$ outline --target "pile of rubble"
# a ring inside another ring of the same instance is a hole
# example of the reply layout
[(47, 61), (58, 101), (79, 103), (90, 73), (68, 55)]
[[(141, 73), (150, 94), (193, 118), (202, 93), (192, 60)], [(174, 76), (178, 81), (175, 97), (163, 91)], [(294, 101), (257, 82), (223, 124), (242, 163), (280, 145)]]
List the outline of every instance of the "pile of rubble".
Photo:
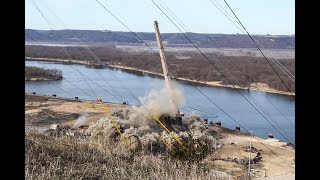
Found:
[[(108, 117), (103, 117), (95, 123), (91, 123), (85, 133), (91, 140), (96, 140), (105, 145), (123, 144), (123, 149), (127, 149), (133, 151), (142, 151), (153, 152), (153, 153), (165, 151), (166, 149), (170, 149), (177, 144), (175, 137), (179, 139), (180, 143), (186, 139), (191, 138), (200, 144), (208, 146), (211, 149), (216, 149), (221, 147), (221, 145), (208, 131), (208, 124), (196, 116), (173, 118), (169, 115), (165, 114), (160, 116), (159, 119), (172, 133), (169, 133), (161, 127), (159, 123), (154, 119), (148, 119), (149, 123), (145, 124), (131, 123), (129, 119), (131, 111), (127, 109), (125, 110), (115, 110), (111, 114), (119, 129), (127, 142), (126, 144), (115, 127)], [(129, 148), (125, 147), (129, 144)]]

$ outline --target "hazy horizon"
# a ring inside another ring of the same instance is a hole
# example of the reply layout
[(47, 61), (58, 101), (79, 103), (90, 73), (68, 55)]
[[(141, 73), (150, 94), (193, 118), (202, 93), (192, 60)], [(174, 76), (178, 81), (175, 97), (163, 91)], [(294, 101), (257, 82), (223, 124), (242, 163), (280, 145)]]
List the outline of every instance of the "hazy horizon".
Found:
[[(52, 11), (66, 24), (68, 28), (75, 30), (103, 30), (128, 32), (128, 30), (95, 1), (83, 0), (71, 0), (67, 1), (59, 0), (27, 0), (25, 8), (25, 29), (49, 30), (52, 29), (57, 30), (66, 29), (50, 11)], [(258, 1), (252, 0), (242, 0), (241, 2), (234, 0), (228, 0), (229, 5), (231, 6), (249, 32), (255, 35), (290, 35), (295, 34), (295, 5), (293, 0), (284, 0), (280, 1), (274, 0), (262, 0)], [(174, 1), (164, 0), (155, 0), (156, 3), (164, 2), (188, 28), (190, 32), (202, 34), (244, 34), (240, 30), (225, 17), (211, 2), (219, 3), (226, 11), (228, 9), (223, 0), (204, 0), (195, 2), (178, 0)], [(98, 0), (134, 32), (154, 32), (153, 27), (153, 21), (158, 20), (161, 33), (178, 33), (180, 32), (152, 2), (147, 0), (130, 1), (128, 0)], [(34, 1), (47, 19), (45, 20), (32, 2)]]
[[(226, 33), (218, 33), (220, 32), (214, 33), (207, 33), (189, 32), (183, 32), (186, 33), (203, 34), (214, 34), (231, 35), (246, 35), (248, 34), (240, 33), (232, 33), (234, 34)], [(69, 29), (73, 31), (75, 30), (82, 31), (102, 31), (119, 32), (126, 32), (130, 33), (130, 31), (120, 31), (106, 30), (102, 30), (96, 29), (98, 30), (90, 29)], [(258, 36), (268, 36), (266, 35), (275, 36), (295, 36), (295, 34), (256, 34), (250, 33), (251, 35)], [(44, 29), (31, 29), (27, 28), (24, 30), (28, 30), (45, 31), (57, 31), (68, 30), (66, 29), (56, 29), (52, 30)], [(174, 33), (178, 34), (182, 32), (165, 32), (161, 34), (167, 34)], [(140, 32), (136, 31), (135, 33), (155, 33), (153, 32)]]

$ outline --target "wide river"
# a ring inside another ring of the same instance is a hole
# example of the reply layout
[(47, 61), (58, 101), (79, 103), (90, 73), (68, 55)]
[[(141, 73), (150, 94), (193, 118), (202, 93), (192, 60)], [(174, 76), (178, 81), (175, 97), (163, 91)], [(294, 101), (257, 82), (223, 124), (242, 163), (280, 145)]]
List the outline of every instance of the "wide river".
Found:
[[(241, 90), (241, 92), (260, 112), (260, 113), (254, 108), (235, 90), (230, 88), (205, 86), (197, 84), (197, 85), (182, 81), (173, 80), (173, 86), (182, 91), (186, 101), (185, 105), (180, 111), (186, 113), (194, 113), (211, 121), (221, 121), (223, 127), (234, 129), (237, 125), (236, 120), (242, 126), (259, 137), (266, 138), (269, 133), (273, 134), (275, 138), (285, 141), (295, 142), (295, 100), (289, 96), (263, 92), (252, 90)], [(69, 65), (50, 62), (26, 61), (26, 66), (32, 66), (50, 68), (55, 68), (62, 71), (64, 79), (56, 81), (41, 81), (37, 82), (25, 81), (25, 89), (26, 93), (36, 92), (37, 94), (50, 95), (55, 94), (59, 97), (65, 97), (72, 98), (76, 96), (80, 99), (93, 100), (95, 96), (98, 96), (104, 101), (119, 103), (126, 101), (130, 104), (140, 104), (136, 97), (143, 97), (152, 90), (158, 90), (162, 88), (164, 84), (164, 78), (152, 76), (139, 73), (134, 73), (114, 68), (102, 69), (91, 68), (84, 65)], [(213, 103), (197, 90), (196, 87), (215, 103)], [(224, 110), (222, 112), (215, 104)], [(89, 77), (91, 80), (84, 78)], [(242, 128), (241, 131), (246, 132)], [(108, 90), (112, 95), (107, 92)]]

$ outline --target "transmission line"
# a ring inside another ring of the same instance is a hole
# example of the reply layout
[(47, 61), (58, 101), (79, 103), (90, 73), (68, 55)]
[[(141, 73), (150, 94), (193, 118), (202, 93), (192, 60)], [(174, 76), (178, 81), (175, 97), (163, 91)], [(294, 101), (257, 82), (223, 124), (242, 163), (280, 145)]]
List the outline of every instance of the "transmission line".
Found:
[(294, 98), (294, 96), (286, 84), (275, 69), (269, 61), (268, 59), (257, 44), (255, 40), (254, 40), (250, 34), (246, 29), (242, 23), (232, 9), (229, 5), (226, 0), (224, 0), (224, 1), (233, 14), (236, 18), (242, 27), (246, 32), (255, 45), (263, 56), (264, 58), (268, 63), (279, 78), (282, 82), (286, 88), (293, 98)]
[[(238, 29), (245, 34), (247, 33), (245, 32), (240, 28), (239, 27), (239, 26), (243, 26), (236, 20), (234, 16), (233, 16), (227, 11), (215, 0), (214, 0), (217, 4), (217, 5), (211, 0), (209, 0), (223, 15), (229, 19), (229, 21), (230, 21), (236, 26), (237, 26)], [(296, 78), (286, 69), (288, 68), (286, 68), (282, 65), (281, 64), (277, 59), (272, 60), (274, 61), (280, 65), (280, 67), (278, 66), (293, 82), (295, 82), (294, 78)], [(263, 48), (262, 44), (259, 43), (262, 48)], [(221, 10), (222, 8), (223, 10), (223, 11)], [(232, 19), (232, 20), (230, 19), (231, 17)], [(253, 36), (252, 38), (254, 39)], [(227, 14), (229, 15), (226, 15)]]
[[(181, 21), (180, 20), (162, 0), (157, 0), (161, 2), (162, 3), (159, 3), (163, 8), (164, 9), (171, 14), (171, 18), (172, 17), (178, 22), (179, 22), (180, 26), (186, 31), (187, 31), (191, 32), (189, 28), (185, 26), (183, 22)], [(241, 87), (244, 87), (233, 75), (230, 71), (228, 71), (220, 61), (215, 57), (210, 54), (209, 55), (216, 61), (217, 61), (220, 66), (229, 73), (235, 83)], [(274, 108), (286, 119), (289, 123), (295, 127), (283, 114), (278, 108), (276, 108), (274, 104), (270, 101), (268, 97), (266, 97), (267, 99)], [(254, 98), (252, 99), (249, 97), (252, 101), (253, 100), (256, 105), (260, 105), (254, 100)], [(217, 2), (220, 7), (223, 8), (218, 2)], [(224, 11), (226, 12), (231, 16), (225, 9)], [(219, 8), (218, 6), (217, 8), (223, 13)], [(211, 37), (207, 35), (207, 37), (211, 38)], [(206, 84), (206, 81), (204, 81), (204, 84)], [(243, 32), (243, 31), (241, 28), (240, 30)], [(208, 52), (209, 50), (205, 48)], [(267, 113), (263, 111), (266, 115)], [(181, 25), (182, 23), (183, 25), (183, 26)], [(261, 110), (263, 110), (262, 107)], [(212, 3), (215, 5), (213, 2)], [(275, 120), (274, 122), (276, 123)], [(271, 120), (271, 117), (270, 118)]]
[(156, 3), (152, 0), (153, 4), (167, 17), (184, 36), (200, 53), (219, 73), (228, 81), (241, 96), (257, 111), (272, 127), (285, 139), (290, 143), (292, 143), (274, 126), (256, 107), (238, 90), (233, 84), (232, 84), (218, 68), (214, 65), (200, 49), (186, 36), (183, 32), (172, 20)]

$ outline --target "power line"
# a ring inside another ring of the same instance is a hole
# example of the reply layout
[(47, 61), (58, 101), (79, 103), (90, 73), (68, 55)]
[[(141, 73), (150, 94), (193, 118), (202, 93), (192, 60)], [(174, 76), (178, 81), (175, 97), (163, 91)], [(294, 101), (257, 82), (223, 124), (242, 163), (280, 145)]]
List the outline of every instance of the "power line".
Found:
[[(228, 11), (227, 11), (215, 0), (214, 0), (217, 4), (217, 5), (211, 0), (209, 0), (223, 15), (229, 19), (229, 21), (231, 21), (239, 30), (245, 34), (247, 33), (245, 32), (240, 28), (239, 27), (238, 25), (242, 26), (241, 25)], [(280, 64), (280, 69), (294, 82), (295, 82), (294, 78), (295, 78), (285, 67), (281, 65), (277, 59), (272, 60)], [(262, 44), (259, 43), (262, 48), (263, 48)], [(221, 10), (222, 8), (223, 10), (223, 11)], [(230, 19), (231, 17), (232, 19), (232, 20)], [(226, 15), (227, 14), (229, 15)]]
[[(160, 55), (157, 53), (146, 43), (127, 26), (119, 19), (109, 10), (103, 5), (98, 1), (96, 0), (102, 7), (106, 10), (122, 24), (131, 32), (142, 42), (150, 48), (148, 49), (151, 49), (156, 55)], [(217, 107), (223, 112), (231, 119), (244, 129), (246, 128), (244, 127), (234, 119), (219, 106), (206, 95), (199, 89), (195, 86), (192, 86), (195, 88), (205, 97), (212, 103)], [(165, 60), (168, 65), (174, 70), (176, 71), (178, 75), (180, 74), (176, 69)]]
[[(67, 79), (63, 79), (65, 80), (72, 85), (86, 94), (90, 97), (95, 98), (95, 97), (85, 91), (81, 88), (77, 86), (68, 80)], [(72, 96), (71, 94), (65, 91), (61, 88), (56, 86), (49, 81), (48, 80), (49, 83), (60, 89), (68, 94)], [(27, 34), (25, 34), (25, 35), (35, 42), (39, 44), (41, 43), (39, 43)], [(46, 67), (42, 64), (43, 63), (39, 61), (40, 64), (44, 67)]]
[[(143, 42), (143, 40), (141, 39), (132, 31), (119, 19), (113, 14), (112, 13), (111, 11), (110, 11), (100, 3), (97, 1), (100, 5), (101, 5), (110, 13), (119, 21), (128, 29), (138, 38), (139, 38), (139, 40)], [(92, 52), (94, 57), (95, 57), (99, 60), (101, 60), (95, 56), (97, 55), (95, 55), (91, 50), (91, 54)], [(65, 24), (60, 20), (60, 19), (59, 19), (61, 23)], [(277, 130), (271, 123), (270, 124)], [(150, 48), (148, 45), (147, 46)], [(260, 113), (259, 110), (258, 112)], [(280, 131), (279, 133), (281, 134)], [(288, 141), (290, 142), (289, 139)]]
[(227, 80), (242, 97), (258, 112), (270, 125), (285, 139), (290, 143), (292, 143), (274, 126), (255, 106), (237, 89), (233, 84), (232, 84), (218, 68), (214, 65), (200, 49), (186, 36), (183, 32), (171, 19), (154, 1), (155, 0), (152, 0), (153, 4), (167, 17), (184, 36), (200, 53), (219, 73)]
[[(172, 132), (169, 131), (161, 122), (158, 118), (153, 115), (153, 118), (155, 118), (161, 126), (162, 127), (167, 131), (168, 131), (171, 136), (181, 144), (181, 142), (176, 138), (175, 137), (172, 133)], [(102, 66), (103, 64), (99, 58), (91, 51), (90, 51), (94, 57), (95, 57), (101, 62)], [(147, 118), (142, 115), (134, 109), (131, 107), (130, 108), (132, 109), (141, 116), (145, 118), (146, 120)], [(142, 105), (142, 107), (152, 115), (148, 109)], [(68, 30), (72, 32), (73, 36), (74, 34), (71, 30), (67, 28)], [(81, 39), (77, 37), (78, 36), (74, 36), (76, 37), (79, 39)], [(134, 96), (133, 92), (132, 95)], [(90, 50), (89, 47), (88, 49)]]
[[(220, 61), (215, 57), (210, 54), (209, 54), (221, 67), (228, 72), (236, 84), (240, 86), (240, 87), (244, 87), (233, 75), (230, 71), (228, 71)], [(181, 22), (184, 26), (182, 27), (186, 32), (186, 28), (189, 32), (190, 31), (179, 19), (171, 10), (168, 6), (164, 5), (166, 4), (160, 0), (157, 0), (162, 2), (164, 6), (163, 6), (160, 4), (165, 10), (175, 17), (174, 19), (177, 21)], [(274, 105), (268, 97), (266, 97), (268, 101), (274, 108), (275, 109), (290, 123), (294, 128), (295, 126), (290, 122), (287, 117), (285, 117), (283, 113)], [(250, 95), (248, 95), (251, 100), (253, 100), (256, 105), (259, 105), (254, 99), (250, 98)], [(218, 2), (217, 2), (220, 7), (223, 8)], [(219, 8), (218, 6), (217, 8), (223, 13)], [(277, 121), (273, 120), (274, 123), (277, 123), (275, 122)], [(208, 37), (210, 38), (211, 37), (207, 35), (207, 37)], [(263, 110), (262, 107), (259, 109)], [(269, 118), (272, 119), (270, 116), (269, 114)], [(243, 32), (243, 31), (241, 28), (240, 30)], [(267, 113), (263, 111), (266, 115)], [(206, 80), (204, 83), (206, 84)], [(231, 16), (228, 12), (227, 13)], [(166, 8), (163, 7), (165, 6)], [(225, 9), (224, 11), (226, 11)], [(278, 62), (277, 60), (276, 62)]]
[[(98, 1), (96, 0), (105, 10), (115, 18), (124, 26), (135, 36), (142, 42), (153, 52), (158, 56), (160, 55), (156, 52), (145, 42), (135, 33), (127, 26), (118, 18), (108, 9), (102, 4)], [(226, 114), (232, 119), (234, 119), (229, 115), (221, 108), (215, 103), (207, 96), (200, 90), (194, 86), (197, 90), (214, 104), (222, 111)], [(175, 68), (174, 68), (165, 60), (168, 65), (177, 72), (177, 74), (179, 74), (178, 71), (175, 70)], [(238, 125), (240, 125), (239, 123), (235, 121)]]
[[(197, 90), (203, 94), (206, 98), (214, 104), (222, 111), (230, 118), (234, 121), (240, 126), (244, 129), (245, 129), (242, 125), (235, 120), (220, 107), (215, 103), (207, 96), (204, 93), (194, 86)], [(110, 13), (119, 21), (130, 31), (138, 38), (141, 39), (139, 40), (145, 43), (143, 44), (146, 44), (149, 48), (150, 49), (156, 54), (158, 54), (138, 36), (132, 31), (122, 22), (114, 15), (105, 7), (100, 3), (99, 4), (101, 5)], [(95, 58), (97, 60), (105, 67), (105, 66), (97, 56), (91, 51), (92, 54)], [(75, 37), (78, 37), (76, 36), (75, 36), (73, 32), (69, 29), (67, 28), (68, 30), (72, 32)]]
[[(87, 78), (89, 80), (93, 83), (100, 87), (101, 88), (106, 92), (115, 98), (116, 99), (120, 101), (118, 102), (122, 102), (122, 101), (107, 90), (103, 88), (103, 87), (96, 83), (91, 79), (85, 75), (79, 70), (71, 65), (69, 66), (74, 69), (76, 71), (81, 75), (82, 75), (83, 78)], [(97, 95), (93, 89), (87, 81), (85, 79), (85, 81), (95, 96), (97, 96)], [(63, 46), (64, 51), (67, 55), (69, 58), (73, 60), (71, 56), (64, 48)], [(26, 34), (26, 36), (27, 36), (35, 42), (39, 44), (40, 46), (41, 44)], [(93, 98), (94, 98), (94, 96), (90, 96)], [(76, 88), (80, 89), (79, 87)]]
[[(180, 139), (178, 139), (173, 135), (171, 131), (166, 128), (165, 125), (163, 125), (159, 119), (154, 116), (154, 117), (165, 130), (168, 131), (171, 136), (183, 146), (179, 140)], [(131, 108), (133, 110), (145, 119), (147, 119), (145, 116), (141, 115), (142, 114), (136, 111), (136, 110), (131, 107), (128, 108)], [(101, 100), (98, 99), (98, 101), (102, 104)], [(108, 113), (106, 114), (109, 114), (109, 117), (111, 117), (110, 114)], [(82, 73), (78, 71), (78, 72), (82, 74)], [(119, 133), (121, 134), (120, 131)], [(143, 105), (142, 107), (144, 107)], [(67, 54), (67, 51), (66, 52)]]
[[(50, 28), (54, 27), (54, 24), (48, 19), (47, 18), (38, 6), (34, 1), (35, 0), (31, 0), (33, 4), (36, 8), (37, 10), (46, 21), (48, 25)], [(92, 88), (89, 83), (87, 83), (86, 79), (85, 81), (91, 90), (93, 94), (95, 94), (94, 90)], [(85, 75), (80, 72), (75, 68), (71, 65), (70, 67), (71, 67), (78, 72), (84, 77), (86, 77)], [(64, 51), (69, 57), (69, 58), (73, 59), (72, 58), (65, 49), (65, 47), (62, 47)], [(28, 37), (30, 38), (29, 35)], [(92, 95), (91, 97), (93, 97)]]
[[(128, 29), (138, 38), (139, 38), (139, 40), (143, 42), (156, 54), (158, 54), (153, 50), (152, 50), (150, 46), (146, 43), (138, 36), (132, 31), (122, 22), (114, 15), (108, 10), (109, 14), (110, 13), (119, 21)], [(209, 98), (205, 94), (201, 92), (204, 96), (205, 96), (221, 110), (231, 118), (233, 118), (228, 114), (221, 108), (216, 104)], [(92, 54), (96, 60), (98, 60), (104, 67), (104, 65), (98, 57), (91, 51)], [(78, 37), (74, 35), (74, 34), (71, 30), (67, 28), (68, 30), (72, 32), (73, 35), (79, 39)], [(234, 120), (237, 124), (241, 126), (241, 124), (240, 124), (235, 120)], [(99, 4), (101, 5), (107, 10), (100, 2)], [(200, 91), (199, 89), (194, 86), (194, 87)], [(241, 127), (245, 129), (243, 126)]]
[[(44, 2), (41, 3), (50, 11), (50, 13), (54, 15), (55, 17), (66, 29), (70, 30), (73, 35), (73, 36), (77, 38), (77, 40), (81, 40), (80, 41), (82, 40), (74, 34), (70, 29), (68, 29), (61, 19), (54, 14), (51, 10), (52, 9), (48, 8)], [(89, 78), (87, 77), (82, 73), (72, 66), (70, 66), (82, 75), (101, 88), (106, 92), (121, 102), (122, 102), (121, 100), (107, 90), (102, 87), (98, 84), (93, 81)], [(111, 84), (104, 79), (100, 74), (101, 73), (99, 73), (95, 71), (98, 75), (103, 81), (111, 86)], [(84, 47), (90, 50), (88, 52), (95, 58), (97, 58), (97, 56), (86, 46)], [(72, 59), (71, 55), (65, 50), (65, 47), (62, 47), (65, 52), (68, 56), (68, 57)], [(116, 90), (115, 90), (111, 87), (116, 93), (117, 94), (118, 94)], [(92, 90), (94, 92), (90, 85), (87, 83)], [(48, 21), (49, 23), (51, 22), (49, 21)], [(81, 56), (82, 58), (84, 57), (82, 56)], [(38, 9), (41, 11), (39, 8)], [(43, 14), (42, 12), (41, 14)]]
[[(154, 53), (154, 49), (153, 51), (150, 46), (146, 43), (144, 41), (126, 25), (118, 18), (109, 10), (103, 5), (98, 1), (96, 0), (104, 9), (108, 11), (108, 13), (112, 15), (115, 18), (123, 25), (132, 33), (142, 42), (144, 42), (146, 46), (147, 45)], [(269, 124), (273, 126), (279, 133), (281, 135), (289, 142), (291, 143), (290, 140), (283, 135), (272, 123), (267, 120), (263, 114), (261, 114), (259, 110), (258, 110), (240, 93), (258, 112), (269, 122)], [(207, 99), (208, 99), (214, 104), (229, 117), (231, 118), (233, 118), (229, 115), (221, 108), (203, 93), (204, 92), (198, 91), (203, 95), (207, 97)], [(224, 75), (220, 72), (222, 71), (219, 71), (222, 75)], [(183, 33), (179, 28), (178, 29)], [(236, 123), (240, 125), (238, 122)], [(156, 54), (158, 55), (157, 52)], [(189, 40), (190, 42), (190, 39)]]
[[(49, 84), (55, 87), (61, 91), (65, 93), (71, 97), (71, 98), (75, 97), (68, 92), (57, 86), (49, 81), (47, 81)], [(44, 69), (46, 67), (42, 64), (40, 64), (43, 66)]]
[(155, 51), (146, 43), (134, 32), (126, 25), (116, 16), (107, 8), (101, 3), (97, 0), (95, 1), (101, 6), (111, 15), (119, 22), (134, 35), (138, 40), (144, 44), (151, 50), (156, 54), (159, 56), (161, 56)]
[[(188, 32), (191, 32), (181, 20), (180, 22), (180, 20), (171, 10), (162, 0), (159, 0), (160, 3), (159, 3), (164, 9), (168, 9), (170, 14), (171, 14), (176, 21), (180, 24), (180, 26), (185, 28), (185, 32), (187, 28)], [(161, 5), (162, 4), (164, 5)]]
[[(115, 18), (124, 26), (135, 36), (153, 52), (157, 55), (158, 58), (159, 54), (156, 52), (144, 41), (135, 33), (126, 25), (118, 18), (108, 9), (102, 4), (98, 1), (96, 0), (97, 2), (98, 3), (110, 14)], [(203, 95), (216, 106), (228, 116), (232, 119), (234, 119), (229, 115), (219, 106), (215, 103), (199, 89), (197, 87), (193, 86), (194, 87)], [(175, 68), (174, 68), (165, 60), (167, 64), (179, 74), (178, 71), (175, 70)], [(240, 125), (237, 121), (233, 120), (239, 125)]]
[[(185, 31), (191, 32), (191, 31), (188, 27), (187, 28), (184, 24), (172, 11), (163, 1), (159, 0), (157, 1), (162, 2), (163, 5), (162, 5), (159, 3), (163, 8), (164, 9), (170, 14), (171, 14), (171, 18), (172, 16), (177, 22), (181, 22), (180, 27), (181, 26)], [(206, 48), (205, 48), (207, 51), (210, 57), (211, 57), (218, 62), (218, 64), (224, 68), (226, 71), (226, 69), (223, 65), (217, 58), (213, 56), (209, 53), (210, 51)], [(238, 82), (236, 83), (240, 84), (237, 79), (234, 78), (230, 71), (227, 71), (233, 78), (235, 82)], [(208, 38), (211, 39), (212, 39), (211, 37), (207, 35)], [(204, 84), (206, 84), (206, 81), (204, 81)], [(183, 25), (182, 27), (181, 25), (182, 23)], [(241, 84), (240, 86), (242, 86)]]
[(282, 65), (278, 60), (271, 58), (271, 60), (273, 60), (276, 65), (290, 78), (293, 82), (295, 82), (295, 78), (294, 75), (291, 74), (289, 70)]
[[(65, 28), (71, 32), (74, 37), (82, 42), (83, 42), (82, 40), (73, 33), (73, 31), (68, 28), (59, 17), (58, 17), (47, 7), (46, 7), (60, 22)], [(100, 58), (95, 55), (86, 45), (85, 48), (94, 58), (96, 60), (105, 68), (107, 68), (100, 59)], [(140, 103), (138, 98), (127, 88), (124, 89), (126, 89), (131, 93), (132, 97), (136, 98), (138, 102), (138, 104)], [(121, 83), (122, 87), (124, 87), (123, 84), (122, 85)], [(117, 78), (116, 76), (113, 77)], [(146, 108), (143, 106), (142, 106), (142, 107)]]
[[(58, 16), (56, 16), (54, 12), (52, 12), (50, 8), (46, 6), (47, 5), (43, 2), (42, 2), (43, 4), (57, 20), (68, 30), (69, 30), (74, 37), (76, 37), (77, 40), (82, 42), (84, 41), (79, 38), (79, 37), (74, 34), (72, 30), (70, 30)], [(97, 62), (98, 60), (98, 63), (102, 63), (101, 64), (105, 69), (106, 67), (103, 63), (92, 51), (86, 44), (84, 47)], [(99, 77), (103, 79), (103, 81), (110, 85), (110, 83), (105, 80), (100, 74), (96, 72), (99, 76)], [(119, 100), (119, 99), (109, 92), (103, 88), (99, 85), (97, 86), (99, 86), (103, 89), (109, 94)], [(137, 101), (139, 104), (139, 99), (135, 96), (133, 95), (133, 96)], [(130, 92), (128, 93), (134, 94), (127, 88), (124, 89), (126, 89)], [(112, 88), (115, 92), (117, 91)], [(113, 77), (117, 78), (113, 75), (112, 73)], [(124, 88), (123, 85), (121, 84), (123, 88)], [(72, 58), (70, 55), (69, 56)]]
[[(238, 25), (242, 26), (241, 25), (241, 24), (227, 11), (215, 0), (214, 0), (218, 5), (218, 6), (210, 0), (210, 1), (223, 15), (229, 19), (229, 21), (233, 23), (239, 30), (245, 34), (247, 33), (245, 32), (240, 28), (239, 27)], [(270, 59), (275, 62), (275, 63), (280, 69), (281, 70), (294, 82), (295, 82), (294, 78), (295, 78), (288, 70), (288, 69), (281, 64), (277, 59)], [(259, 45), (263, 48), (262, 44)], [(230, 17), (233, 19), (232, 21), (230, 18)], [(221, 10), (222, 8), (223, 10), (223, 11)], [(234, 22), (235, 20), (236, 22), (236, 23)], [(227, 13), (228, 15), (225, 14)], [(258, 42), (257, 39), (256, 41)]]
[[(166, 125), (163, 125), (159, 119), (157, 117), (153, 116), (165, 130), (168, 131), (171, 136), (183, 146), (181, 142), (180, 143), (179, 139), (178, 139), (173, 135), (175, 134), (171, 134), (173, 133), (164, 126)], [(147, 118), (133, 108), (129, 106), (130, 109), (134, 110), (137, 114), (141, 116), (146, 120), (147, 120)], [(101, 100), (98, 99), (98, 101), (102, 104)], [(143, 105), (142, 107), (145, 109), (145, 108)], [(147, 108), (146, 110), (148, 111)], [(150, 111), (149, 112), (151, 115)], [(80, 71), (79, 73), (81, 73)]]
[[(224, 16), (228, 18), (230, 22), (232, 22), (241, 32), (246, 33), (237, 25), (241, 25), (239, 24), (238, 23), (235, 19), (235, 22), (233, 21), (234, 19), (219, 3), (217, 1), (213, 0), (218, 4), (215, 4), (212, 0), (208, 0), (224, 15)], [(222, 8), (223, 10), (223, 11), (221, 10)]]
[[(171, 10), (163, 1), (159, 0), (157, 0), (161, 2), (160, 6), (162, 6), (165, 10), (171, 14), (171, 18), (172, 17), (178, 22), (179, 22), (180, 26), (186, 31), (190, 31), (183, 23), (183, 22), (179, 20), (179, 19)], [(220, 61), (215, 57), (210, 54), (209, 55), (216, 61), (217, 61), (220, 66), (229, 73), (235, 83), (241, 87), (244, 87), (233, 75), (230, 71), (228, 71)], [(281, 113), (279, 109), (275, 107), (273, 103), (271, 103), (268, 97), (266, 97), (272, 106), (287, 120), (290, 124), (294, 126), (283, 114), (284, 113)], [(249, 94), (249, 98), (254, 101), (255, 104), (258, 105), (260, 105), (253, 99), (255, 98), (251, 99)], [(260, 108), (265, 114), (268, 114), (264, 111), (263, 111), (262, 107)], [(275, 122), (277, 121), (273, 120), (274, 123), (277, 123)], [(206, 81), (204, 81), (204, 84), (206, 84)], [(269, 114), (269, 118), (272, 119), (270, 116)], [(210, 36), (206, 36), (209, 37), (210, 39)], [(183, 25), (183, 26), (181, 25), (182, 23)], [(221, 7), (220, 4), (219, 6)], [(228, 14), (231, 16), (229, 13)], [(219, 8), (218, 6), (217, 8)], [(241, 28), (240, 30), (242, 30)]]
[(295, 125), (281, 112), (272, 102), (267, 96), (266, 98), (271, 105), (286, 119), (295, 129)]
[(246, 29), (242, 23), (232, 9), (229, 5), (226, 0), (224, 0), (224, 1), (233, 14), (237, 19), (239, 23), (240, 23), (242, 27), (246, 32), (255, 45), (263, 56), (264, 58), (268, 63), (279, 78), (285, 86), (286, 88), (293, 98), (294, 98), (294, 96), (286, 84), (275, 69), (264, 54), (260, 48), (250, 34)]
[[(146, 117), (141, 114), (142, 113), (137, 112), (134, 108), (130, 107), (128, 107), (137, 113), (142, 117), (146, 119)], [(24, 34), (27, 36), (32, 40), (40, 45), (42, 44), (40, 43), (29, 36), (30, 35)], [(72, 83), (66, 79), (63, 79), (70, 83), (76, 87), (81, 90), (81, 88), (76, 86)], [(42, 64), (39, 60), (40, 65), (41, 63), (43, 67), (46, 67)], [(122, 102), (119, 98), (115, 97), (116, 98), (121, 102)], [(98, 87), (100, 87), (106, 91), (105, 89), (100, 86)], [(57, 87), (58, 88), (62, 90), (64, 89)], [(92, 96), (90, 96), (93, 98), (96, 98)], [(80, 72), (78, 71), (78, 73), (82, 73)], [(65, 90), (64, 92), (66, 92)]]

